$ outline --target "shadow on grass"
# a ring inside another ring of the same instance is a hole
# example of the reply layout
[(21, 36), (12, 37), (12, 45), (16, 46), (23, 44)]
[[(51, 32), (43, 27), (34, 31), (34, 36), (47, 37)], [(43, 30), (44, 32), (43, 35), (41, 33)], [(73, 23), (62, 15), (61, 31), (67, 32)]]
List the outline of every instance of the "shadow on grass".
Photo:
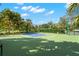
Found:
[(11, 39), (1, 40), (1, 42), (3, 45), (3, 55), (6, 56), (69, 56), (67, 55), (74, 56), (79, 56), (79, 44), (74, 42), (75, 43), (69, 42), (59, 42), (49, 41), (44, 39), (36, 38), (20, 38), (18, 39)]

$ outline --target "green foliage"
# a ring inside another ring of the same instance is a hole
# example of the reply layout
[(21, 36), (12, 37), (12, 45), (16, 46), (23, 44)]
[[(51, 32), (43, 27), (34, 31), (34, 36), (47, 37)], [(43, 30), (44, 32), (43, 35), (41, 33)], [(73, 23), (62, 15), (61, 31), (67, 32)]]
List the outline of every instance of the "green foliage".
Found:
[[(65, 33), (65, 29), (64, 31), (65, 28), (64, 27), (66, 26), (60, 27), (61, 26), (65, 23), (62, 22), (59, 24), (60, 23), (54, 24), (51, 22), (49, 22), (46, 24), (39, 25), (39, 32), (44, 32), (57, 33)], [(61, 24), (61, 25), (60, 26), (60, 24)]]
[(74, 28), (77, 28), (78, 30), (79, 26), (79, 15), (73, 18), (75, 19), (73, 24)]
[[(60, 17), (60, 19), (58, 23), (54, 23), (51, 21), (45, 24), (37, 25), (33, 25), (31, 19), (23, 19), (19, 13), (12, 11), (9, 9), (5, 9), (1, 11), (0, 14), (0, 33), (4, 32), (9, 34), (14, 33), (14, 34), (17, 33), (30, 32), (44, 32), (57, 33), (65, 33), (66, 27), (66, 16), (64, 16)], [(73, 10), (76, 11), (74, 10), (76, 6), (79, 6), (79, 4), (71, 4), (71, 6), (67, 9), (68, 15), (72, 15), (71, 14)], [(72, 19), (74, 19), (74, 23), (73, 21), (74, 28), (79, 28), (79, 15), (78, 15)], [(69, 25), (70, 29), (71, 31), (71, 25)]]
[(73, 20), (71, 20), (73, 23), (72, 28), (73, 26), (73, 30), (79, 28), (79, 3), (71, 3), (67, 10), (67, 14), (70, 16), (75, 16), (71, 18), (73, 18)]
[(22, 19), (20, 14), (16, 12), (12, 11), (9, 9), (5, 9), (1, 12), (0, 13), (0, 28), (2, 29), (0, 29), (2, 32), (5, 31), (5, 33), (11, 34), (9, 33), (13, 32), (17, 32), (15, 31), (20, 32), (27, 32), (31, 31), (32, 26), (33, 26), (31, 21), (32, 20), (28, 19), (26, 21), (23, 19)]
[[(66, 28), (66, 16), (62, 16), (64, 17), (60, 17), (60, 19), (57, 25), (58, 29), (61, 31), (64, 30), (65, 32)], [(62, 29), (63, 30), (61, 30), (61, 29)]]
[(55, 33), (65, 33), (65, 31), (61, 29), (40, 29), (40, 32), (44, 32)]
[(67, 14), (70, 15), (70, 16), (76, 14), (74, 13), (78, 14), (79, 10), (78, 12), (79, 8), (79, 3), (71, 3), (67, 10)]

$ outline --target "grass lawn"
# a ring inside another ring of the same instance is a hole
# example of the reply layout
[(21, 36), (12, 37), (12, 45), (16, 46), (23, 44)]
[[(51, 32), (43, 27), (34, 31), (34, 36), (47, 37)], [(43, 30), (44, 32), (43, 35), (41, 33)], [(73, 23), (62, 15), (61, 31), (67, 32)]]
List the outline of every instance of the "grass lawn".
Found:
[(68, 56), (66, 55), (78, 55), (79, 57), (79, 36), (77, 35), (71, 35), (61, 34), (47, 33), (43, 33), (41, 33), (46, 35), (44, 36), (39, 36), (35, 37), (34, 35), (34, 37), (29, 35), (21, 35), (23, 34), (17, 35), (12, 35), (0, 36), (0, 43), (4, 44), (3, 45), (3, 55), (8, 56), (6, 55), (10, 56), (10, 55), (14, 56), (12, 55), (16, 56), (20, 55), (20, 56), (24, 55), (25, 57), (25, 55), (28, 56), (28, 55), (31, 56), (31, 55), (34, 56), (34, 55), (37, 56), (60, 56), (58, 55), (64, 56), (62, 55), (66, 56), (64, 55)]

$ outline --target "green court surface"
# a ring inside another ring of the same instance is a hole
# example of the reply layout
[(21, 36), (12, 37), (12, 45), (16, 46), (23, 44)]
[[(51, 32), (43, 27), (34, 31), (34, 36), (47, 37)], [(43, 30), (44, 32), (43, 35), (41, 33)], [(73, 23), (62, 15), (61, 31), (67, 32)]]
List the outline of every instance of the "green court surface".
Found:
[(70, 56), (74, 55), (72, 56), (76, 55), (77, 56), (78, 55), (79, 57), (79, 36), (77, 35), (73, 35), (61, 34), (47, 33), (42, 33), (40, 34), (45, 34), (45, 36), (33, 36), (20, 34), (18, 35), (12, 35), (0, 36), (0, 43), (3, 44), (3, 55), (6, 56), (61, 56), (59, 55), (64, 56), (72, 55)]

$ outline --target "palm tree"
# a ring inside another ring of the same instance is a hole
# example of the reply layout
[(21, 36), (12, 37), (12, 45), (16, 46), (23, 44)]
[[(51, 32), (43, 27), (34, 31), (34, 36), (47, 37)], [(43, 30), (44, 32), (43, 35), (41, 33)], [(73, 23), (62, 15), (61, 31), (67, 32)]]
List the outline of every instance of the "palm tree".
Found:
[(69, 15), (73, 15), (74, 12), (78, 12), (79, 4), (79, 3), (71, 3), (67, 10), (68, 14)]
[[(77, 19), (79, 20), (79, 17), (76, 16), (79, 16), (79, 10), (78, 12), (79, 8), (79, 3), (71, 3), (67, 10), (68, 15), (73, 18), (70, 20), (71, 22), (71, 29), (73, 26), (72, 25), (74, 22), (72, 21), (75, 21)], [(75, 24), (74, 27), (75, 29)], [(76, 19), (74, 20), (72, 19)], [(75, 17), (73, 17), (73, 16), (74, 16)]]
[(79, 15), (74, 18), (75, 19), (74, 22), (75, 28), (79, 28)]

